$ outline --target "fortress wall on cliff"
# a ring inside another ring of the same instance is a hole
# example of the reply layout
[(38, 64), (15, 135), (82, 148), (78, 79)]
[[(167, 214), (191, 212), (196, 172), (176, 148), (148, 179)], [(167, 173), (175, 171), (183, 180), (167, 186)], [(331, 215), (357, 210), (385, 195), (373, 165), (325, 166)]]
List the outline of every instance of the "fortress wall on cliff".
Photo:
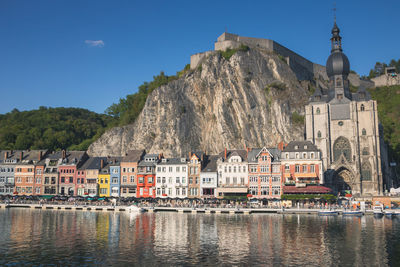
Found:
[[(321, 76), (326, 79), (327, 79), (326, 71), (324, 66), (312, 62), (308, 60), (282, 45), (270, 39), (266, 39), (247, 37), (243, 37), (238, 35), (224, 32), (221, 36), (220, 35), (215, 43), (214, 48), (215, 51), (224, 51), (229, 48), (234, 49), (239, 47), (243, 44), (253, 48), (257, 48), (271, 52), (277, 53), (285, 58), (285, 61), (290, 67), (296, 75), (299, 80), (311, 80), (315, 77)], [(203, 59), (208, 56), (211, 51), (208, 51), (203, 53), (199, 53), (191, 56), (191, 68), (194, 69), (200, 64)]]

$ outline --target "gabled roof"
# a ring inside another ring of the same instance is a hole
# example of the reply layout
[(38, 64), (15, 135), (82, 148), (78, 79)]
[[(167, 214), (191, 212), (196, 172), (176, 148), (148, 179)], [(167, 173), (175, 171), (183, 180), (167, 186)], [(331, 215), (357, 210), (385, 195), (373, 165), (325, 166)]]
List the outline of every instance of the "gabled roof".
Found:
[(280, 150), (277, 148), (268, 148), (264, 147), (262, 148), (252, 148), (248, 153), (248, 161), (249, 163), (253, 163), (257, 162), (257, 158), (263, 150), (264, 151), (265, 151), (269, 153), (269, 154), (273, 159), (273, 161), (275, 161), (279, 160), (280, 156)]
[(103, 159), (104, 162), (106, 162), (107, 157), (91, 157), (78, 169), (81, 170), (100, 170), (101, 166), (101, 160)]
[[(240, 156), (244, 162), (245, 161), (247, 160), (247, 150), (226, 150), (226, 159), (228, 159), (233, 156)], [(219, 153), (219, 157), (225, 158), (225, 151), (223, 151)]]
[(219, 158), (219, 156), (217, 155), (208, 155), (205, 160), (205, 164), (204, 164), (202, 169), (201, 172), (217, 172), (217, 161)]
[(130, 150), (121, 160), (121, 162), (139, 162), (141, 160), (145, 153), (145, 150)]

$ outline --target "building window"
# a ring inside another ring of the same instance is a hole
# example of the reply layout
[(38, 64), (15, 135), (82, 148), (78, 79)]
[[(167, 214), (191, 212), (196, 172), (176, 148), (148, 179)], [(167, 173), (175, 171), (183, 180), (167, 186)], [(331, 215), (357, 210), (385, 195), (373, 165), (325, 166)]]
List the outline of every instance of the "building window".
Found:
[(321, 138), (322, 135), (320, 130), (319, 132), (318, 130), (317, 137), (320, 138)]
[(267, 186), (261, 186), (261, 195), (269, 195), (269, 187)]
[(342, 85), (341, 80), (338, 76), (336, 79), (336, 86), (341, 86)]
[(302, 173), (307, 173), (307, 165), (302, 165)]
[(360, 110), (363, 111), (365, 111), (365, 108), (364, 104), (361, 104)]
[(258, 195), (258, 186), (251, 186), (250, 189), (250, 193), (255, 196)]
[(130, 176), (130, 183), (134, 183), (134, 176)]
[(310, 173), (314, 173), (315, 171), (315, 165), (310, 165)]
[(342, 154), (343, 154), (346, 159), (350, 162), (351, 160), (351, 148), (350, 143), (347, 138), (340, 136), (342, 137), (337, 138), (335, 142), (334, 143), (333, 147), (334, 161), (337, 161)]
[(178, 177), (176, 177), (176, 183), (179, 184), (180, 182), (180, 178)]
[(316, 114), (320, 114), (320, 109), (321, 108), (317, 107), (316, 112)]
[(153, 177), (148, 177), (148, 183), (153, 183)]
[(127, 176), (123, 176), (123, 182), (126, 183), (127, 181)]
[(103, 195), (107, 194), (107, 188), (101, 188), (100, 190), (100, 194), (104, 194)]
[[(138, 180), (139, 183), (144, 183), (144, 177), (139, 177)], [(141, 194), (142, 194), (142, 193), (141, 192)]]
[(314, 153), (309, 154), (311, 155), (310, 158), (313, 159), (314, 159)]
[(273, 186), (272, 189), (272, 194), (275, 195), (280, 195), (280, 190), (281, 192), (280, 187), (281, 186)]
[(286, 173), (290, 172), (290, 168), (289, 164), (285, 164), (285, 171)]
[(363, 181), (371, 181), (372, 177), (371, 176), (371, 166), (369, 162), (367, 161), (363, 163), (361, 167), (361, 177)]
[(300, 172), (300, 165), (295, 165), (295, 172), (298, 173)]
[(367, 133), (366, 134), (366, 129), (364, 127), (362, 130), (362, 134), (364, 137)]

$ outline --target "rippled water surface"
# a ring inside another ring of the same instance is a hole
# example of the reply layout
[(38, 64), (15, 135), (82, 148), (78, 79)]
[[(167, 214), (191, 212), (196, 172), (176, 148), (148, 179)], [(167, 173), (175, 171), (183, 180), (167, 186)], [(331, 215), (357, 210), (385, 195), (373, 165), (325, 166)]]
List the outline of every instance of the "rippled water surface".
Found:
[(260, 215), (189, 214), (167, 213), (146, 213), (138, 215), (113, 212), (61, 211), (18, 209), (0, 209), (0, 265), (51, 265), (58, 266), (73, 265), (78, 266), (133, 265), (137, 266), (180, 265), (190, 266), (207, 265), (275, 265), (294, 266), (298, 265), (317, 266), (395, 266), (400, 264), (400, 219), (376, 218), (367, 215), (361, 218), (343, 217), (320, 217), (316, 215), (282, 215), (272, 214)]

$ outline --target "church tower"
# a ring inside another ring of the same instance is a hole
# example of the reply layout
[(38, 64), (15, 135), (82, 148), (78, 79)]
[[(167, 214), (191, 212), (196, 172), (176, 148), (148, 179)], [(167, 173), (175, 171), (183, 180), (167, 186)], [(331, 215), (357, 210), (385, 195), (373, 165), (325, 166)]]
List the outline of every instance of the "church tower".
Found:
[(322, 151), (323, 166), (326, 185), (343, 194), (348, 193), (358, 196), (382, 195), (383, 185), (381, 163), (379, 129), (377, 107), (376, 101), (371, 100), (370, 96), (364, 88), (359, 88), (356, 93), (351, 93), (348, 78), (350, 71), (350, 63), (342, 48), (340, 32), (335, 20), (332, 30), (331, 45), (331, 53), (326, 63), (326, 69), (329, 80), (328, 90), (316, 89), (315, 93), (311, 96), (308, 104), (305, 108), (306, 118), (306, 139), (314, 143)]

